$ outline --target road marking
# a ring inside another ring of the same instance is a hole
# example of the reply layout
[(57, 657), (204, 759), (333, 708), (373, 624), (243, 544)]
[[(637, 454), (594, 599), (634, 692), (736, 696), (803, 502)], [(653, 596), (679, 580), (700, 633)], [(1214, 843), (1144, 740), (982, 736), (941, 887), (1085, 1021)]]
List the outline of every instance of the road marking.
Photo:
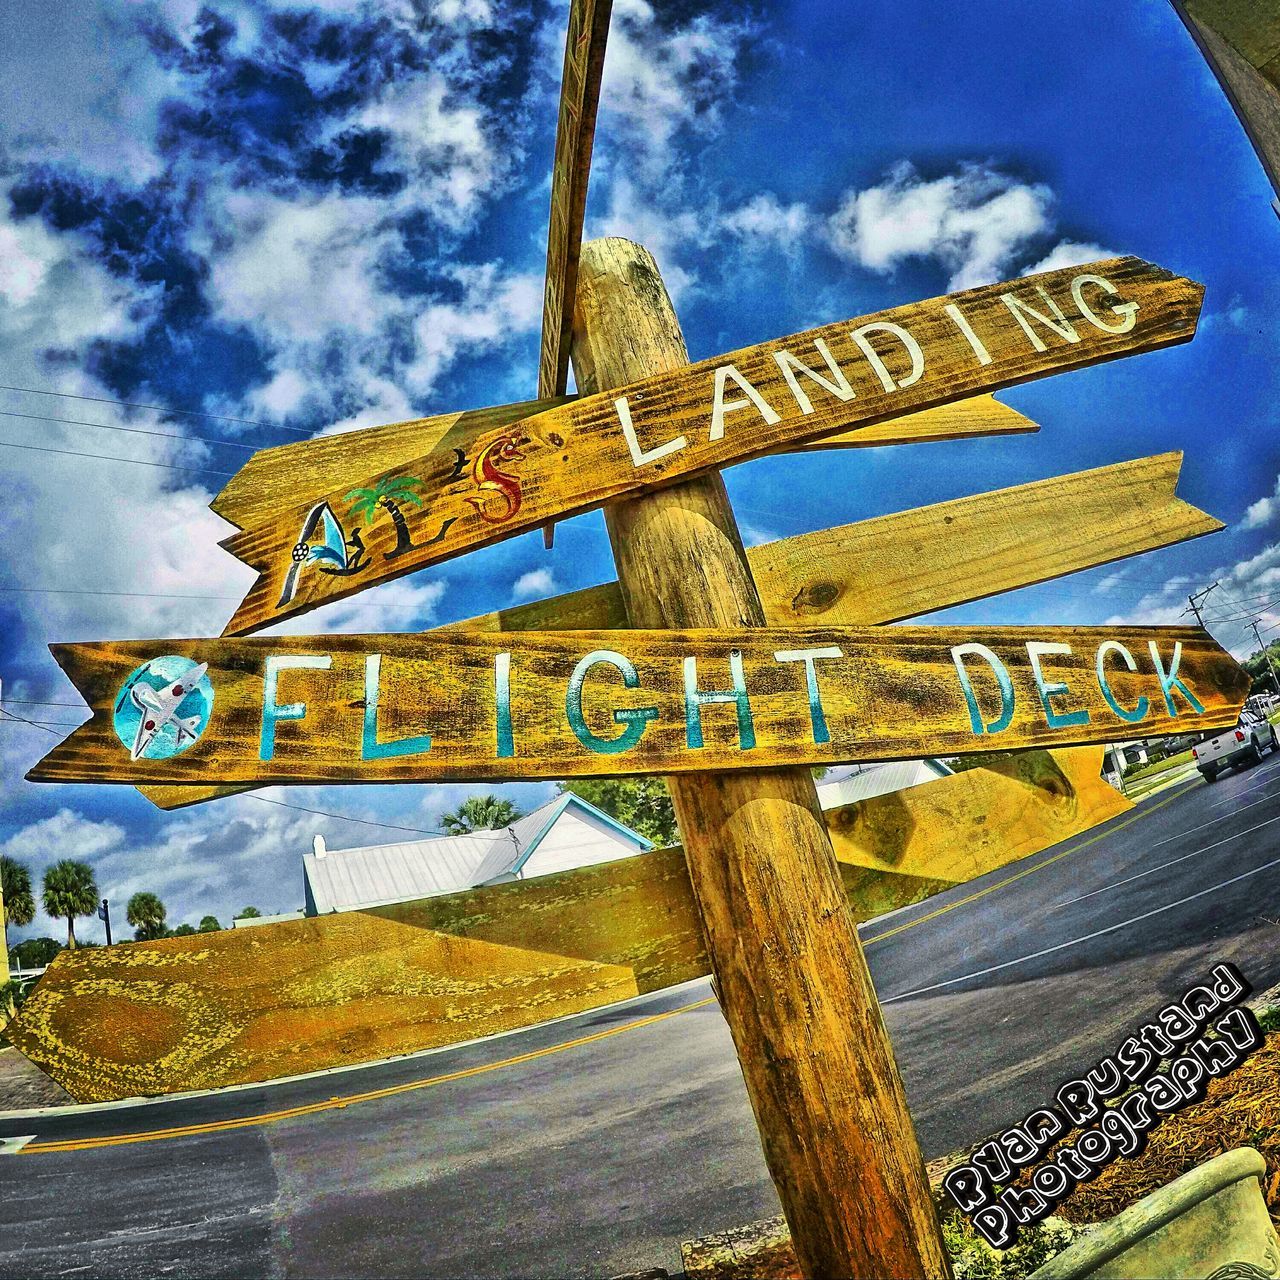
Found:
[[(1209, 803), (1208, 807), (1218, 807), (1222, 805), (1231, 803), (1243, 795), (1248, 794), (1262, 786), (1266, 785), (1266, 781), (1258, 780), (1253, 785), (1227, 796)], [(1259, 776), (1269, 774), (1274, 766), (1270, 764), (1263, 770), (1259, 770)]]
[(1264, 864), (1183, 898), (1086, 935), (1024, 956), (960, 976), (884, 999), (880, 1001), (882, 1006), (937, 990), (1012, 967), (1101, 937), (1181, 906), (1267, 870), (1280, 866), (1280, 857)]
[(682, 1014), (717, 1003), (714, 997), (708, 997), (683, 1006), (602, 1031), (494, 1062), (384, 1088), (244, 1117), (135, 1133), (85, 1139), (43, 1142), (27, 1140), (21, 1154), (37, 1154), (86, 1150), (234, 1130), (348, 1107), (467, 1078), (531, 1061), (652, 1025)]
[(37, 1135), (26, 1135), (22, 1136), (0, 1137), (0, 1155), (15, 1155), (36, 1138)]
[(974, 893), (864, 941), (864, 950), (895, 935), (938, 918), (960, 907), (978, 900), (1035, 873), (1120, 831), (1169, 804), (1198, 783), (1193, 781), (1165, 799), (1141, 809), (1116, 825), (1035, 865)]
[(1055, 911), (1118, 887), (1125, 885), (1185, 860), (1216, 848), (1231, 841), (1256, 832), (1280, 820), (1280, 814), (1256, 826), (1237, 833), (1173, 859), (1097, 889), (1048, 908), (1049, 912)]

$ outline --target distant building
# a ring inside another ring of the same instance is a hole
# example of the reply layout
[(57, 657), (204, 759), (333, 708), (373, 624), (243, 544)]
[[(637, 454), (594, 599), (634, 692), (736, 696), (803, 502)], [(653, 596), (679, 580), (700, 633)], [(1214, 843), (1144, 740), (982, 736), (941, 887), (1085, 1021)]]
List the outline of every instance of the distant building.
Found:
[(290, 912), (244, 917), (233, 918), (231, 928), (244, 928), (260, 926), (304, 918), (304, 912), (300, 910)]
[(343, 850), (328, 850), (322, 836), (316, 836), (313, 851), (303, 857), (306, 917), (408, 901), (625, 858), (652, 850), (653, 843), (581, 798), (566, 792), (504, 829)]
[(954, 771), (938, 758), (858, 765), (831, 771), (817, 786), (820, 804), (824, 811), (906, 789), (952, 775)]

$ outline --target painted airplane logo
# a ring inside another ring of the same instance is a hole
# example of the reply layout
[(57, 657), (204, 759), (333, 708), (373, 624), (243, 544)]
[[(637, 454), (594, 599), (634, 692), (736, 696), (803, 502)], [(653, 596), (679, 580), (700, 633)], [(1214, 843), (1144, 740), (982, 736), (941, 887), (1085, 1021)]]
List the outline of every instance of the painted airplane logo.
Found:
[(208, 724), (213, 702), (213, 688), (207, 677), (207, 665), (175, 656), (166, 656), (149, 661), (134, 671), (122, 687), (115, 705), (114, 728), (121, 743), (129, 749), (131, 760), (168, 758), (186, 749), (197, 741)]
[(184, 718), (176, 714), (178, 707), (197, 686), (207, 671), (207, 664), (202, 663), (193, 668), (189, 675), (160, 691), (153, 690), (150, 685), (135, 682), (130, 688), (129, 696), (141, 713), (135, 740), (130, 750), (131, 759), (138, 760), (165, 726), (172, 722), (176, 731), (177, 744), (179, 749), (187, 742), (195, 743), (202, 727), (199, 713)]

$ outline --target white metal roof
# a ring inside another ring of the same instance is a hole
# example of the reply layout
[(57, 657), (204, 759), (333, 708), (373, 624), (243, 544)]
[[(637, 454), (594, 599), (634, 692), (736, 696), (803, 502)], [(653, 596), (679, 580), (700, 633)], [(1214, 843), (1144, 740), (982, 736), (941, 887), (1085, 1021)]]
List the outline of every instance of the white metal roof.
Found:
[(577, 796), (565, 792), (504, 829), (344, 850), (320, 850), (302, 855), (309, 902), (317, 914), (375, 906), (460, 891), (515, 872), (569, 804), (578, 806), (603, 819), (642, 851), (653, 845)]
[(947, 776), (954, 772), (937, 758), (920, 759), (862, 765), (820, 782), (817, 787), (821, 808), (828, 810), (889, 793), (899, 791)]

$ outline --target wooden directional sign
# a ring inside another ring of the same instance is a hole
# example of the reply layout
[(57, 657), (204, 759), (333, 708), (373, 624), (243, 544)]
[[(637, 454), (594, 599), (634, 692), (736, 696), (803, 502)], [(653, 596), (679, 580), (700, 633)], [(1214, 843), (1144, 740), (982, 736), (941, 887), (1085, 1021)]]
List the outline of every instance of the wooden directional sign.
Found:
[(1093, 742), (1233, 724), (1251, 683), (1246, 673), (1202, 630), (1182, 628), (830, 628), (526, 633), (517, 645), (495, 635), (395, 635), (139, 641), (55, 646), (52, 652), (93, 708), (94, 717), (46, 756), (28, 776), (37, 781), (324, 783), (533, 778), (700, 771), (833, 763)]
[[(747, 555), (768, 622), (776, 626), (853, 625), (891, 622), (1035, 583), (1220, 530), (1222, 523), (1175, 496), (1182, 454), (1168, 453), (865, 520), (750, 548)], [(450, 624), (436, 631), (511, 632), (625, 628), (629, 623), (616, 581)], [(246, 786), (144, 786), (145, 796), (163, 810), (184, 807), (243, 791)]]
[[(831, 325), (676, 369), (454, 440), (447, 431), (416, 464), (371, 473), (366, 484), (297, 502), (227, 540), (224, 546), (259, 571), (259, 578), (227, 626), (228, 634), (245, 634), (395, 576), (620, 497), (838, 432), (1054, 373), (1188, 340), (1193, 336), (1202, 294), (1200, 286), (1135, 258), (1120, 258), (958, 293)], [(310, 493), (304, 472), (295, 469), (279, 486)]]

